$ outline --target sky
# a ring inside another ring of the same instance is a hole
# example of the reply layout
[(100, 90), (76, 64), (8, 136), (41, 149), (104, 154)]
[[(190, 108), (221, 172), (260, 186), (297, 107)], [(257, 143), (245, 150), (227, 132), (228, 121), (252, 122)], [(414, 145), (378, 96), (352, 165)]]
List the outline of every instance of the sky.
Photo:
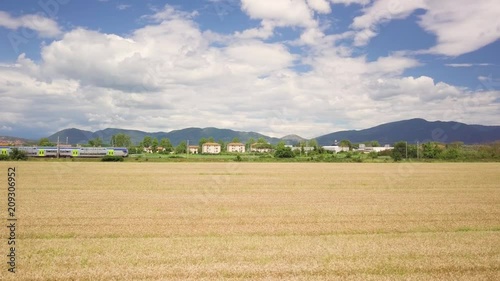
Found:
[(118, 0), (52, 0), (20, 1), (0, 0), (0, 135), (36, 138), (45, 137), (67, 127), (94, 131), (107, 128), (135, 129), (151, 132), (168, 131), (191, 127), (211, 127), (257, 132), (276, 137), (292, 134), (310, 138), (341, 130), (364, 129), (384, 123), (414, 118), (463, 122), (469, 124), (500, 125), (500, 6), (497, 0), (264, 0), (148, 0), (142, 1)]

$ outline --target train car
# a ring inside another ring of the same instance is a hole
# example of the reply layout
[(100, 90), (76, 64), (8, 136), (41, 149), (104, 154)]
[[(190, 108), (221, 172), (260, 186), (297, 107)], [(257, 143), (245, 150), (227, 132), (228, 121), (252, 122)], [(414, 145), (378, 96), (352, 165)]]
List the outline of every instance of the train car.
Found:
[(72, 149), (72, 156), (75, 157), (97, 157), (112, 156), (116, 156), (127, 157), (128, 155), (128, 149), (123, 147), (82, 147), (78, 148)]
[(91, 158), (95, 158), (107, 156), (113, 156), (128, 157), (128, 149), (123, 147), (78, 147), (72, 148), (42, 147), (0, 147), (0, 155), (9, 155), (13, 148), (17, 148), (18, 150), (26, 152), (28, 157), (60, 157)]

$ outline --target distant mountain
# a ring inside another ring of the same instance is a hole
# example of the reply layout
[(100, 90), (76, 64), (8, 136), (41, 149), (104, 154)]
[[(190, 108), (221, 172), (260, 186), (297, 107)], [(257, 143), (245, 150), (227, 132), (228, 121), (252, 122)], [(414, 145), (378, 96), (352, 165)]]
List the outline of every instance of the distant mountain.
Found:
[(346, 139), (354, 143), (376, 140), (382, 145), (387, 144), (392, 144), (398, 141), (407, 141), (411, 143), (421, 142), (435, 141), (447, 143), (458, 141), (468, 144), (485, 143), (500, 140), (500, 126), (469, 125), (457, 122), (444, 122), (440, 121), (430, 122), (423, 119), (411, 119), (383, 124), (369, 129), (359, 130), (342, 131), (329, 134), (318, 137), (316, 139), (320, 145), (331, 145), (336, 140), (338, 141)]
[(252, 138), (256, 140), (262, 137), (263, 138), (272, 143), (276, 143), (280, 141), (280, 139), (267, 136), (258, 133), (237, 131), (227, 129), (207, 128), (188, 128), (180, 130), (176, 130), (169, 132), (147, 132), (136, 130), (131, 130), (110, 128), (93, 132), (76, 129), (73, 128), (60, 131), (48, 137), (52, 142), (56, 142), (58, 135), (61, 143), (65, 143), (67, 137), (70, 144), (82, 144), (86, 143), (91, 139), (99, 137), (106, 143), (110, 142), (112, 136), (121, 133), (130, 136), (133, 143), (137, 144), (143, 140), (145, 136), (150, 136), (159, 140), (163, 138), (168, 138), (175, 146), (182, 141), (189, 140), (190, 144), (197, 144), (201, 138), (206, 138), (213, 137), (216, 141), (221, 140), (225, 142), (231, 141), (235, 138), (238, 138), (241, 142), (245, 142)]
[(306, 141), (308, 140), (297, 135), (291, 134), (292, 135), (288, 135), (281, 138), (280, 140), (285, 142), (288, 145), (296, 145), (300, 143), (301, 142)]
[(65, 143), (67, 142), (71, 144), (83, 143), (87, 143), (88, 141), (89, 140), (93, 138), (93, 132), (89, 131), (82, 130), (74, 128), (68, 128), (70, 129), (65, 129), (54, 134), (48, 137), (49, 140), (54, 143), (57, 143), (59, 137), (59, 142), (61, 143)]
[[(469, 125), (457, 122), (444, 122), (440, 121), (430, 122), (423, 119), (411, 119), (383, 124), (369, 129), (344, 131), (337, 132), (321, 136), (316, 138), (319, 145), (332, 145), (335, 140), (339, 141), (346, 139), (356, 143), (377, 140), (381, 145), (392, 144), (398, 141), (407, 141), (411, 143), (420, 142), (437, 141), (447, 143), (457, 141), (461, 141), (467, 144), (484, 143), (500, 140), (500, 126)], [(137, 130), (130, 130), (111, 128), (93, 132), (73, 128), (63, 130), (48, 137), (52, 142), (56, 142), (58, 136), (61, 143), (65, 143), (67, 137), (70, 144), (82, 144), (93, 138), (100, 137), (105, 143), (109, 143), (112, 135), (123, 133), (129, 135), (134, 144), (138, 144), (147, 135), (158, 139), (169, 138), (174, 145), (187, 140), (192, 144), (197, 144), (201, 138), (213, 137), (216, 141), (221, 140), (228, 142), (237, 137), (241, 142), (246, 142), (251, 138), (257, 140), (261, 137), (274, 144), (283, 141), (288, 144), (294, 145), (306, 139), (296, 135), (288, 135), (282, 138), (274, 138), (254, 132), (246, 132), (214, 128), (188, 128), (166, 132), (156, 132), (150, 133)]]

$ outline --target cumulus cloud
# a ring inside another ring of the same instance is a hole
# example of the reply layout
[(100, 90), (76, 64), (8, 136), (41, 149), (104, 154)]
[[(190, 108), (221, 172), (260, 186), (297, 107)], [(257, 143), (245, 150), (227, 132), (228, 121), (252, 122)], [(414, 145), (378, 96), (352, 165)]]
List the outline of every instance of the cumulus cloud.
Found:
[(307, 31), (303, 39), (303, 43), (312, 43), (311, 33), (314, 32), (314, 35), (322, 37), (324, 36), (318, 28), (319, 24), (314, 18), (315, 12), (322, 13), (327, 13), (331, 12), (329, 4), (324, 0), (277, 0), (273, 1), (261, 0), (242, 0), (241, 7), (242, 11), (246, 13), (251, 18), (261, 20), (261, 27), (248, 29), (242, 32), (237, 32), (236, 35), (242, 38), (255, 37), (265, 39), (273, 37), (275, 27), (296, 27), (303, 28)]
[(427, 31), (437, 36), (437, 45), (429, 49), (428, 53), (438, 54), (450, 56), (457, 56), (474, 51), (500, 39), (500, 6), (496, 0), (483, 0), (477, 1), (457, 0), (449, 1), (427, 1), (428, 9), (427, 13), (422, 16), (419, 24)]
[(356, 17), (350, 26), (358, 31), (354, 39), (354, 44), (357, 46), (365, 46), (371, 39), (377, 35), (378, 31), (378, 26), (382, 23), (398, 19), (403, 19), (409, 16), (414, 11), (417, 9), (426, 7), (425, 0), (411, 0), (405, 1), (385, 0), (374, 1), (374, 4), (364, 9), (363, 15)]
[(307, 4), (314, 10), (319, 13), (323, 13), (327, 14), (331, 12), (330, 3), (329, 4), (327, 0), (307, 0)]
[(500, 13), (500, 7), (496, 0), (482, 0), (473, 2), (466, 0), (443, 0), (439, 1), (425, 0), (410, 0), (406, 1), (386, 0), (379, 0), (364, 9), (362, 15), (355, 18), (351, 26), (356, 32), (354, 39), (354, 46), (366, 46), (372, 38), (378, 35), (379, 26), (383, 23), (406, 18), (415, 11), (421, 9), (426, 11), (417, 22), (423, 29), (437, 37), (437, 44), (429, 49), (418, 52), (444, 55), (449, 56), (457, 56), (477, 50), (500, 39), (500, 21), (498, 17)]
[(277, 0), (273, 1), (261, 0), (242, 0), (242, 10), (248, 14), (251, 18), (272, 21), (277, 26), (291, 26), (312, 27), (317, 25), (316, 21), (313, 18), (313, 13), (309, 8), (305, 1), (306, 0)]
[(38, 33), (39, 36), (49, 38), (56, 37), (62, 33), (56, 21), (38, 14), (29, 14), (18, 17), (13, 17), (8, 13), (0, 10), (0, 26), (8, 29), (15, 30), (22, 28), (30, 29)]

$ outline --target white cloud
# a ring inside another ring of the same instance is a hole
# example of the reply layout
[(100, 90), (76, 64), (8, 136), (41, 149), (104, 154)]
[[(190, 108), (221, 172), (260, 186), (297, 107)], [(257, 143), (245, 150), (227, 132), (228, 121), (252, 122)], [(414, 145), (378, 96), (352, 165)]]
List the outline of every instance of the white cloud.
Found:
[(364, 9), (363, 15), (356, 17), (351, 25), (357, 32), (354, 38), (354, 46), (365, 46), (373, 37), (377, 36), (380, 24), (394, 20), (406, 18), (418, 9), (424, 9), (425, 13), (421, 16), (418, 23), (423, 29), (437, 37), (437, 44), (429, 49), (418, 52), (453, 56), (457, 56), (474, 51), (500, 39), (500, 7), (496, 0), (482, 0), (478, 1), (460, 0), (442, 0), (438, 1), (426, 0), (410, 0), (406, 1), (388, 0), (375, 1), (371, 6)]
[(125, 10), (131, 7), (131, 5), (127, 4), (121, 4), (117, 6), (117, 9), (120, 10)]
[(481, 0), (475, 1), (459, 0), (433, 1), (427, 0), (428, 9), (427, 13), (422, 16), (419, 24), (427, 31), (437, 36), (437, 45), (428, 50), (429, 53), (451, 56), (457, 56), (474, 51), (500, 39), (500, 6), (497, 0)]
[(272, 1), (264, 0), (242, 0), (242, 10), (248, 14), (251, 18), (272, 21), (277, 26), (289, 26), (312, 27), (316, 26), (317, 24), (313, 17), (313, 13), (309, 8), (305, 1), (306, 0), (276, 0)]
[(319, 13), (323, 13), (327, 14), (331, 12), (330, 3), (329, 4), (327, 0), (307, 0), (307, 4), (314, 10)]
[(365, 5), (369, 4), (372, 0), (328, 0), (331, 2), (335, 4), (340, 4), (349, 5), (354, 4)]
[(453, 63), (449, 64), (445, 64), (446, 66), (458, 68), (461, 67), (468, 67), (485, 66), (492, 66), (492, 64), (488, 63)]
[(248, 29), (241, 32), (237, 32), (236, 31), (235, 36), (242, 39), (249, 39), (254, 38), (267, 39), (273, 36), (274, 30), (274, 24), (271, 22), (264, 20), (261, 23), (261, 27)]
[(354, 42), (356, 46), (365, 46), (371, 39), (377, 35), (378, 31), (378, 26), (382, 23), (391, 21), (397, 19), (403, 19), (409, 16), (414, 11), (417, 9), (426, 7), (425, 0), (410, 0), (406, 1), (388, 0), (380, 0), (374, 2), (372, 5), (364, 9), (363, 15), (356, 17), (351, 25), (351, 27), (359, 31), (355, 36)]
[(153, 20), (152, 21), (156, 22), (160, 22), (165, 20), (182, 19), (191, 19), (197, 16), (198, 12), (194, 11), (189, 13), (189, 12), (180, 11), (176, 10), (173, 6), (166, 4), (162, 9), (156, 10), (155, 9), (155, 13), (152, 15), (147, 15), (142, 18)]
[(30, 29), (37, 32), (40, 37), (45, 37), (50, 38), (58, 36), (62, 33), (57, 23), (53, 20), (49, 18), (36, 14), (31, 14), (25, 15), (18, 17), (14, 17), (4, 11), (0, 11), (0, 27), (4, 27), (8, 29), (15, 30), (22, 28)]
[(273, 36), (275, 27), (299, 27), (308, 30), (316, 29), (319, 25), (314, 18), (314, 11), (322, 13), (327, 13), (326, 6), (330, 6), (323, 0), (309, 0), (306, 4), (306, 0), (276, 0), (272, 1), (262, 0), (242, 0), (241, 7), (242, 11), (246, 13), (250, 18), (261, 20), (261, 27), (248, 29), (242, 32), (237, 32), (236, 35), (242, 38), (258, 38), (267, 39)]
[(369, 69), (368, 67), (370, 73), (379, 73), (394, 74), (399, 75), (403, 73), (407, 69), (415, 67), (421, 65), (417, 60), (409, 58), (397, 56), (392, 56), (390, 57), (381, 57), (377, 59), (377, 61), (369, 63)]

